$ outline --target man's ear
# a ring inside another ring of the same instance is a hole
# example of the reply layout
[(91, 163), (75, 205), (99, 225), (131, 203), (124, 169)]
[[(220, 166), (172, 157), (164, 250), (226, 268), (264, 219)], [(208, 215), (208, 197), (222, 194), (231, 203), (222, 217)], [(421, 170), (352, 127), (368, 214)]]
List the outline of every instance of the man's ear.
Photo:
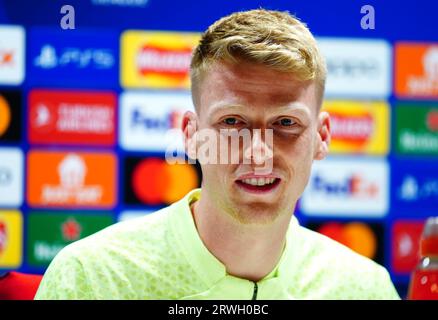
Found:
[(196, 159), (196, 142), (197, 122), (197, 118), (196, 114), (191, 111), (186, 111), (183, 116), (182, 123), (182, 129), (184, 137), (184, 143), (185, 151), (189, 158)]
[(317, 131), (318, 129), (316, 147), (314, 159), (319, 160), (324, 159), (327, 155), (329, 151), (329, 146), (331, 139), (330, 115), (324, 111), (319, 113), (318, 118)]

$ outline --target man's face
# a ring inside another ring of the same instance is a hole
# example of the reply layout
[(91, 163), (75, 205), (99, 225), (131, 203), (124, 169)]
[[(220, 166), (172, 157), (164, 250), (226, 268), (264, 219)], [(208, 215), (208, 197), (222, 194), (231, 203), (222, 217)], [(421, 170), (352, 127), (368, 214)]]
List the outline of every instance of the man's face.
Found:
[[(313, 159), (323, 159), (326, 151), (324, 143), (329, 141), (329, 122), (327, 113), (319, 114), (315, 83), (298, 81), (293, 75), (272, 70), (265, 67), (242, 62), (234, 65), (217, 62), (203, 77), (194, 93), (194, 98), (198, 112), (197, 116), (186, 114), (186, 119), (191, 116), (196, 122), (197, 130), (209, 129), (216, 134), (220, 143), (221, 128), (240, 131), (247, 129), (253, 133), (250, 145), (239, 144), (233, 148), (230, 144), (219, 143), (217, 148), (218, 156), (225, 151), (231, 153), (239, 152), (239, 164), (201, 164), (203, 176), (203, 194), (208, 192), (208, 198), (213, 206), (232, 215), (243, 223), (252, 223), (265, 224), (276, 220), (280, 215), (292, 213), (296, 202), (303, 192), (308, 180)], [(254, 149), (258, 149), (263, 154), (272, 156), (263, 158), (263, 164), (253, 158)], [(264, 130), (272, 130), (273, 143), (268, 143)], [(249, 160), (244, 163), (243, 159)]]

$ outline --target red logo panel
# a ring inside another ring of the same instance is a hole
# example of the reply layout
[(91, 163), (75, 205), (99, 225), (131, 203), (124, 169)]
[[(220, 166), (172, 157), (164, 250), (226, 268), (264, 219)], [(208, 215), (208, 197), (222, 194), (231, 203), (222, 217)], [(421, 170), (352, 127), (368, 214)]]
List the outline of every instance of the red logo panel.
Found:
[(411, 273), (419, 261), (420, 257), (420, 241), (424, 223), (423, 221), (416, 221), (400, 220), (395, 222), (392, 228), (392, 268), (395, 273)]
[(29, 96), (29, 139), (31, 143), (50, 144), (104, 145), (109, 146), (114, 145), (115, 141), (115, 128), (116, 96), (113, 92), (71, 91), (32, 90)]

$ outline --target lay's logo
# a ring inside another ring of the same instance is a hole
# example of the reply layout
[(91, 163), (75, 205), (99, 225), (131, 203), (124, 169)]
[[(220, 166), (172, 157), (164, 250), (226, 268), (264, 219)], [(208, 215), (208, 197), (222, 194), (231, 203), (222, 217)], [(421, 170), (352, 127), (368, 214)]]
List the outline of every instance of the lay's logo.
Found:
[(160, 75), (164, 74), (176, 78), (184, 78), (187, 73), (187, 67), (190, 63), (192, 49), (189, 47), (178, 50), (170, 50), (166, 48), (155, 47), (147, 45), (139, 50), (137, 57), (137, 64), (139, 71), (143, 76), (152, 75)]
[(388, 152), (389, 140), (389, 109), (386, 103), (382, 102), (337, 101), (325, 101), (323, 109), (330, 113), (332, 139), (329, 150), (333, 153), (358, 153), (365, 154), (384, 155)]
[(18, 268), (22, 262), (22, 243), (23, 233), (22, 235), (23, 220), (22, 213), (14, 210), (0, 210), (0, 269), (5, 268)]
[(193, 33), (144, 32), (132, 31), (126, 31), (122, 36), (121, 61), (122, 59), (121, 80), (122, 86), (132, 88), (146, 87), (155, 88), (189, 88), (190, 83), (189, 74), (189, 70), (192, 51), (199, 41), (200, 35)]
[(1, 255), (4, 251), (6, 247), (7, 243), (7, 227), (5, 223), (1, 221), (0, 222), (0, 253)]
[(372, 116), (369, 114), (363, 114), (352, 116), (348, 116), (341, 114), (331, 113), (332, 137), (339, 140), (339, 142), (343, 142), (347, 144), (356, 145), (362, 145), (368, 141), (372, 136), (374, 128), (374, 124)]

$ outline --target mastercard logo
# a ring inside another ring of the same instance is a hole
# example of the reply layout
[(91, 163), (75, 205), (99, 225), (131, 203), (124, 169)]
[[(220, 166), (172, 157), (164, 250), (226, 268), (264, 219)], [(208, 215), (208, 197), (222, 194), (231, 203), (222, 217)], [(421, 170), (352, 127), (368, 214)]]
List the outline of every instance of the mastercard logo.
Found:
[(0, 136), (1, 136), (5, 133), (9, 126), (11, 119), (11, 114), (7, 100), (2, 96), (0, 94)]
[(195, 166), (188, 164), (168, 164), (164, 159), (156, 158), (148, 158), (139, 161), (132, 172), (131, 187), (135, 195), (142, 203), (150, 205), (169, 204), (173, 203), (181, 199), (190, 191), (199, 186), (199, 179)]
[(361, 222), (352, 222), (344, 224), (336, 222), (328, 222), (316, 229), (316, 231), (348, 247), (354, 251), (373, 260), (376, 256), (377, 250), (377, 239), (375, 234), (369, 225)]

